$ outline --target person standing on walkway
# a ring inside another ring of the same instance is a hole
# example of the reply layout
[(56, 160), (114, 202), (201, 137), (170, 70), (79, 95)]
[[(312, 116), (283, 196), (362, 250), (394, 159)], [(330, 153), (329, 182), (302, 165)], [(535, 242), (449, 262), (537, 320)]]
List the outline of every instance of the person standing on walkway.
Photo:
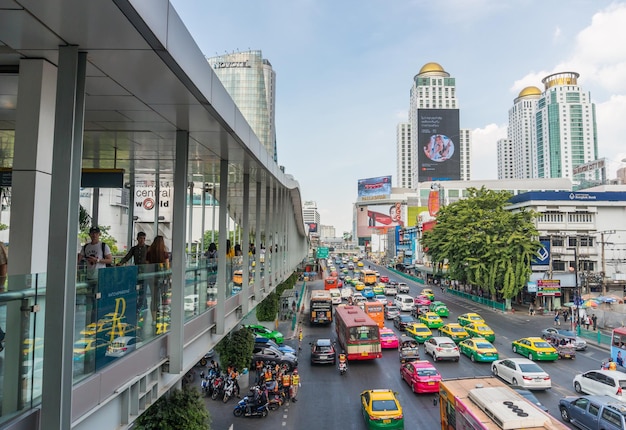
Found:
[(291, 397), (291, 388), (290, 390), (291, 384), (291, 376), (285, 371), (282, 376), (281, 382), (285, 396), (286, 401), (289, 401)]
[(529, 306), (529, 315), (534, 315), (534, 307), (532, 303)]
[(302, 346), (303, 334), (302, 328), (299, 329), (298, 340), (298, 349), (301, 350), (302, 350)]
[(560, 316), (558, 311), (555, 311), (554, 324), (556, 325), (560, 325)]
[(592, 319), (593, 329), (595, 332), (597, 329), (597, 316), (594, 314), (592, 314), (591, 321)]
[[(165, 245), (163, 236), (159, 235), (154, 238), (154, 239), (147, 252), (146, 260), (148, 264), (154, 265), (153, 269), (155, 273), (169, 270), (169, 253)], [(151, 306), (152, 322), (153, 326), (156, 326), (157, 320), (157, 313), (161, 304), (163, 290), (167, 281), (167, 277), (164, 275), (156, 275), (151, 281)]]
[(92, 226), (89, 231), (90, 241), (82, 246), (81, 250), (78, 255), (77, 265), (86, 260), (86, 271), (87, 291), (85, 294), (86, 316), (86, 324), (95, 323), (95, 313), (96, 309), (95, 306), (98, 278), (98, 271), (103, 268), (107, 268), (107, 264), (112, 264), (113, 259), (110, 248), (106, 243), (100, 242), (101, 229), (97, 226)]
[[(143, 273), (143, 267), (141, 266), (147, 264), (147, 252), (149, 247), (145, 244), (146, 238), (146, 232), (137, 232), (137, 243), (135, 246), (131, 247), (127, 254), (115, 265), (117, 266), (121, 266), (127, 263), (132, 257), (134, 266), (138, 266), (138, 274)], [(143, 278), (137, 281), (138, 288), (137, 301), (137, 310), (143, 309), (145, 305), (145, 282)]]
[(588, 329), (589, 331), (589, 327), (591, 323), (591, 321), (588, 315), (587, 314), (584, 318), (584, 323), (587, 331)]

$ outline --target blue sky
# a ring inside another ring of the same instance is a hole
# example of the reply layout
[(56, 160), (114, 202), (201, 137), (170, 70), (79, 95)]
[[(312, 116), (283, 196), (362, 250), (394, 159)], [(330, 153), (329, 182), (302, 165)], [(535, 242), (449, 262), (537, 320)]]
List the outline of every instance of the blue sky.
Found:
[(472, 179), (497, 179), (496, 140), (506, 136), (508, 111), (522, 88), (533, 85), (543, 89), (541, 79), (553, 72), (574, 71), (580, 73), (579, 84), (590, 93), (597, 110), (599, 155), (609, 161), (608, 177), (613, 178), (626, 153), (626, 3), (597, 0), (291, 0), (170, 0), (204, 54), (208, 57), (233, 51), (260, 50), (277, 73), (277, 99), (276, 110), (278, 162), (299, 181), (303, 200), (317, 201), (322, 224), (335, 226), (337, 235), (352, 228), (352, 204), (356, 199), (358, 179), (388, 175), (396, 182), (395, 132), (397, 123), (407, 120), (412, 79), (426, 62), (438, 62), (456, 81), (461, 127), (472, 130)]

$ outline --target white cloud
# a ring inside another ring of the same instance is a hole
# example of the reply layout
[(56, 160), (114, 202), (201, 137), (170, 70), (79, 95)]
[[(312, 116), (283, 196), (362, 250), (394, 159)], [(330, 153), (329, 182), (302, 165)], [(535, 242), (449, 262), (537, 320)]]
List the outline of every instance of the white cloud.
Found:
[(507, 125), (502, 125), (490, 124), (482, 128), (477, 128), (472, 131), (471, 166), (471, 179), (475, 180), (482, 179), (497, 179), (497, 140), (507, 137)]
[(562, 32), (560, 27), (558, 25), (555, 29), (553, 36), (554, 40), (558, 40), (560, 37)]

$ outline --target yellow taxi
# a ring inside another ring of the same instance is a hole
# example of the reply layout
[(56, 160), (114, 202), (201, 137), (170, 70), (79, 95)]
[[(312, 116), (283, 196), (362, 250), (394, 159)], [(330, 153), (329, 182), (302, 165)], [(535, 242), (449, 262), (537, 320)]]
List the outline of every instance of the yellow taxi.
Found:
[(361, 291), (365, 288), (365, 284), (363, 282), (359, 281), (357, 281), (355, 285), (354, 284), (356, 291)]
[(107, 346), (108, 346), (108, 342), (104, 339), (97, 337), (92, 337), (90, 338), (83, 338), (78, 340), (74, 342), (73, 351), (73, 361), (90, 361), (94, 359), (96, 355), (98, 350), (101, 350), (103, 356)]
[(456, 344), (457, 343), (470, 337), (470, 336), (466, 331), (463, 326), (457, 323), (448, 323), (439, 328), (439, 332), (440, 336), (446, 336), (453, 340)]
[(469, 357), (474, 362), (492, 362), (499, 359), (499, 354), (497, 350), (490, 342), (483, 338), (478, 337), (474, 338), (471, 338), (464, 340), (459, 343), (459, 349), (461, 353)]
[(420, 295), (424, 295), (428, 297), (431, 301), (434, 301), (434, 297), (435, 298), (433, 290), (428, 288), (426, 288), (421, 290)]
[(464, 326), (468, 325), (472, 323), (482, 323), (486, 322), (484, 320), (479, 314), (475, 313), (466, 313), (461, 315), (457, 318), (459, 325)]
[(363, 267), (364, 265), (365, 264), (361, 261), (360, 260), (357, 264), (357, 267)]
[(552, 361), (557, 360), (559, 356), (557, 350), (548, 343), (547, 341), (540, 337), (528, 337), (516, 340), (512, 342), (512, 348), (513, 352), (521, 355), (531, 360)]
[(419, 321), (424, 324), (430, 329), (442, 327), (444, 323), (440, 316), (436, 313), (432, 312), (424, 312), (419, 317)]
[(495, 334), (491, 328), (487, 324), (483, 323), (471, 323), (464, 327), (468, 334), (472, 337), (478, 337), (483, 338), (491, 342), (495, 342)]
[(367, 429), (404, 429), (404, 420), (402, 408), (393, 391), (388, 389), (370, 389), (362, 392), (360, 396), (361, 402), (361, 412), (364, 418)]
[(411, 323), (406, 326), (405, 330), (405, 334), (415, 339), (418, 343), (423, 343), (432, 337), (433, 333), (425, 324), (421, 323)]

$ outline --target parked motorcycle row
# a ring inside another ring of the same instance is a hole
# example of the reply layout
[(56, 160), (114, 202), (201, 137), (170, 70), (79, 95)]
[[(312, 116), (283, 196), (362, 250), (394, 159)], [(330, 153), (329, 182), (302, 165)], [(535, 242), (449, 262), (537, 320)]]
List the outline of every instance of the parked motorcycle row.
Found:
[[(267, 365), (257, 379), (258, 385), (252, 387), (249, 394), (240, 399), (234, 409), (233, 414), (238, 417), (266, 417), (270, 410), (278, 410), (287, 400), (287, 396), (286, 391), (291, 387), (283, 387), (282, 382), (282, 377), (285, 370), (277, 366)], [(201, 392), (206, 397), (210, 397), (214, 400), (222, 399), (224, 403), (228, 402), (231, 398), (238, 395), (234, 379), (227, 375), (219, 372), (214, 369), (209, 369), (207, 374), (201, 373)]]

